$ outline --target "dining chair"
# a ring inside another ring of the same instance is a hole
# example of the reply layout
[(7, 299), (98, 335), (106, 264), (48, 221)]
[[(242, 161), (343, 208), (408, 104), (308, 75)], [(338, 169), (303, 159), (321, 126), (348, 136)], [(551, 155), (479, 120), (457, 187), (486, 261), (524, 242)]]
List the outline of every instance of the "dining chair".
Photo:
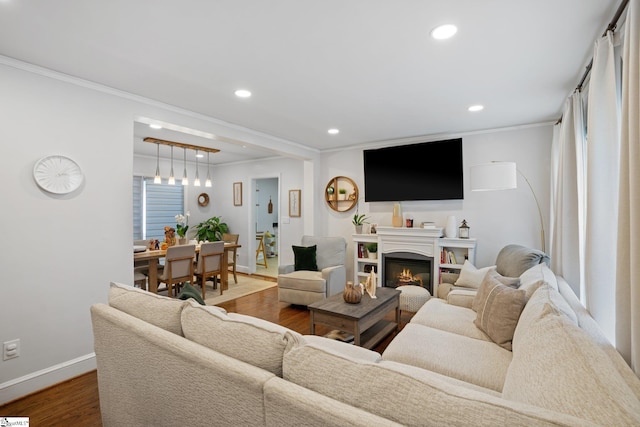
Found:
[[(196, 267), (195, 274), (197, 281), (201, 286), (202, 290), (202, 298), (205, 298), (205, 286), (207, 278), (211, 278), (213, 281), (213, 287), (216, 288), (217, 276), (221, 274), (222, 258), (224, 255), (224, 241), (216, 241), (218, 242), (205, 243), (201, 244)], [(220, 286), (220, 296), (223, 292), (223, 286)]]
[[(149, 261), (134, 261), (134, 284), (138, 286), (142, 289), (146, 290), (147, 286), (147, 280), (149, 268)], [(134, 252), (136, 246), (148, 246), (148, 240), (134, 240), (133, 242), (134, 248)]]
[[(239, 283), (238, 282), (236, 272), (236, 268), (237, 248), (233, 248), (228, 251), (228, 258), (227, 263), (228, 267), (232, 267), (232, 270), (235, 284)], [(239, 239), (239, 234), (224, 233), (222, 236), (222, 241), (229, 243), (237, 244)]]
[(165, 264), (157, 281), (167, 284), (168, 296), (173, 296), (172, 288), (175, 283), (176, 287), (176, 295), (180, 284), (187, 281), (193, 282), (194, 273), (195, 245), (180, 245), (176, 246), (171, 246), (167, 249), (165, 259)]

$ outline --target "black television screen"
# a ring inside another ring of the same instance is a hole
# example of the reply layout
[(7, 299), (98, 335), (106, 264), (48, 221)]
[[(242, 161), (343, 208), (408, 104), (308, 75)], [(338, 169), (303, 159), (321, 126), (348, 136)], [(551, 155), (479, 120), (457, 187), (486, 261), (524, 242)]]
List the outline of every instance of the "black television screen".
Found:
[(364, 169), (365, 202), (425, 200), (450, 200), (463, 199), (463, 177), (462, 138), (366, 150), (363, 151)]

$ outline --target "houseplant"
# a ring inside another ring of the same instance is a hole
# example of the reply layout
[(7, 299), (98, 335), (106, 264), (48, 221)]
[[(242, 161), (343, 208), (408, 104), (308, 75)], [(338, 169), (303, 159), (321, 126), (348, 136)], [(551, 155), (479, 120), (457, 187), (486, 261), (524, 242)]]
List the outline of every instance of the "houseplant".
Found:
[(175, 216), (176, 222), (176, 231), (178, 235), (180, 240), (179, 244), (186, 244), (186, 234), (189, 228), (188, 222), (189, 220), (190, 213), (188, 210), (185, 215), (179, 214)]
[(347, 190), (344, 188), (339, 188), (338, 192), (339, 194), (339, 200), (346, 200)]
[(365, 247), (366, 247), (368, 255), (368, 257), (372, 259), (376, 259), (377, 257), (377, 243), (367, 243)]
[(362, 227), (368, 218), (363, 214), (359, 214), (356, 212), (353, 217), (352, 219), (352, 223), (353, 223), (356, 229), (356, 234), (362, 234)]
[(221, 240), (223, 234), (229, 232), (229, 228), (227, 224), (223, 222), (221, 222), (221, 218), (215, 216), (207, 220), (196, 225), (196, 234), (198, 241), (208, 241), (212, 242)]

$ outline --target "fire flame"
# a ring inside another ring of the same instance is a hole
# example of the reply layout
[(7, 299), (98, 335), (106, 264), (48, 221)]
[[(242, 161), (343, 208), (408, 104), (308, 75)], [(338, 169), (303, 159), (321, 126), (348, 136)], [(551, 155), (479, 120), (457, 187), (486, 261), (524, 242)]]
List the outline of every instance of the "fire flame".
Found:
[(416, 282), (420, 283), (420, 287), (421, 286), (423, 285), (422, 280), (421, 278), (417, 276), (413, 276), (413, 275), (410, 269), (408, 269), (404, 268), (400, 274), (398, 276), (398, 281), (402, 283)]

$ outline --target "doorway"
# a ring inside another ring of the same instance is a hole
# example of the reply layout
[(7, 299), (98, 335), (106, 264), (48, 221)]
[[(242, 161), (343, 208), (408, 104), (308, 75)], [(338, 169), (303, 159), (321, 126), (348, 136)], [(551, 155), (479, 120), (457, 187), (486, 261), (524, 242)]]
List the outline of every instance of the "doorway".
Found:
[(256, 253), (256, 267), (255, 274), (276, 278), (278, 274), (279, 228), (279, 177), (270, 177), (266, 178), (255, 179), (255, 213)]

